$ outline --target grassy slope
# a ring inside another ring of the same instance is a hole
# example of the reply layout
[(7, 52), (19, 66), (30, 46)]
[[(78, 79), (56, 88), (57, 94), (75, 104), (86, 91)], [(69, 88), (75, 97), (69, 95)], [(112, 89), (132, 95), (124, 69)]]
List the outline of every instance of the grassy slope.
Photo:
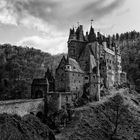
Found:
[(40, 122), (40, 120), (36, 117), (32, 115), (29, 115), (25, 116), (22, 118), (16, 115), (4, 114), (0, 114), (0, 140), (55, 140), (55, 138), (53, 133), (47, 126)]
[(111, 139), (111, 135), (113, 134), (115, 127), (116, 118), (115, 114), (116, 114), (115, 110), (116, 104), (118, 104), (120, 108), (119, 107), (120, 113), (118, 121), (117, 134), (117, 135), (112, 136), (122, 140), (125, 139), (130, 140), (135, 138), (140, 139), (140, 107), (139, 109), (140, 103), (140, 95), (136, 94), (130, 94), (129, 95), (128, 90), (120, 90), (119, 92), (122, 94), (119, 94), (115, 92), (111, 95), (102, 99), (102, 101), (94, 103), (91, 103), (86, 106), (79, 108), (76, 109), (73, 117), (73, 121), (65, 128), (61, 134), (56, 137), (60, 140), (106, 140)]

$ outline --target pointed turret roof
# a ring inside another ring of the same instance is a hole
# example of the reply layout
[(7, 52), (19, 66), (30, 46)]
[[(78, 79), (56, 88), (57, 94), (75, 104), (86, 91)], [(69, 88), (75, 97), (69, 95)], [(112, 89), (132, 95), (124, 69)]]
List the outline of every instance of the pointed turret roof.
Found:
[(69, 41), (72, 40), (76, 40), (76, 35), (74, 27), (71, 29), (70, 27), (69, 40)]
[(91, 26), (93, 25), (91, 25), (89, 34), (93, 34), (94, 32), (94, 28)]
[(96, 41), (96, 35), (94, 31), (94, 27), (93, 29), (92, 24), (90, 30), (88, 37), (89, 42), (92, 42)]
[(84, 41), (85, 40), (83, 32), (83, 26), (81, 25), (80, 24), (76, 30), (76, 34), (77, 40), (82, 41)]

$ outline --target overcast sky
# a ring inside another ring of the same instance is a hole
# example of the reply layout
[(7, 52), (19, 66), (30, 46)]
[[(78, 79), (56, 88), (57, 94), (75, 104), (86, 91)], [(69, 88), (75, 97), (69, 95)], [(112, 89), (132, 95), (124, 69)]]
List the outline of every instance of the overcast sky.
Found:
[(90, 29), (90, 20), (94, 19), (93, 25), (96, 31), (100, 31), (105, 34), (119, 33), (133, 30), (140, 31), (140, 0), (0, 0), (0, 44), (7, 43), (32, 47), (40, 49), (43, 51), (48, 52), (55, 54), (65, 52), (67, 52), (67, 41), (70, 27), (77, 27), (77, 21), (84, 26), (85, 32)]

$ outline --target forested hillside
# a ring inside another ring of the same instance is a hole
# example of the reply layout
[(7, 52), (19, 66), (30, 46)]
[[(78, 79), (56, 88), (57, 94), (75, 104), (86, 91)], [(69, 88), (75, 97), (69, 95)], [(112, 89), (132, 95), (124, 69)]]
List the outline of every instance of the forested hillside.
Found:
[(62, 56), (62, 54), (53, 56), (51, 54), (42, 52), (39, 50), (27, 47), (25, 48), (18, 46), (13, 46), (9, 44), (3, 44), (5, 45), (0, 45), (0, 99), (2, 100), (9, 99), (26, 98), (30, 98), (30, 86), (33, 78), (42, 77), (43, 77), (48, 67), (54, 71), (60, 60)]
[(113, 38), (115, 38), (115, 39), (119, 45), (121, 50), (122, 62), (122, 66), (123, 70), (127, 72), (127, 76), (129, 80), (131, 83), (136, 85), (136, 90), (139, 91), (140, 91), (140, 33), (135, 31), (133, 31), (129, 32), (123, 33), (119, 35), (119, 34), (114, 35)]

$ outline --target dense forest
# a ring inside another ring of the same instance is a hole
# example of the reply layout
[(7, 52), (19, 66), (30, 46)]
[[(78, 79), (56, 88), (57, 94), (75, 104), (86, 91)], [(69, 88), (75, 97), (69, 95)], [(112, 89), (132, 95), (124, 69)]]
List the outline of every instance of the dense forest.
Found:
[(20, 46), (13, 46), (9, 44), (3, 44), (5, 45), (0, 45), (0, 99), (3, 100), (9, 99), (26, 98), (30, 98), (30, 88), (33, 78), (43, 77), (48, 67), (54, 71), (60, 60), (63, 54), (59, 55), (52, 56), (51, 54), (42, 52), (39, 50), (32, 48), (27, 48), (29, 47), (24, 48)]
[[(0, 45), (0, 99), (3, 100), (9, 99), (26, 98), (30, 98), (30, 89), (31, 83), (34, 78), (43, 77), (48, 67), (53, 70), (54, 75), (55, 73), (55, 69), (59, 63), (61, 58), (62, 58), (63, 54), (54, 55), (54, 56), (48, 53), (43, 52), (40, 50), (35, 49), (26, 47), (24, 48), (20, 46), (16, 46), (8, 44), (2, 44), (4, 45)], [(130, 31), (132, 32), (128, 32), (120, 34), (116, 34), (112, 36), (112, 37), (120, 47), (121, 51), (122, 59), (122, 63), (123, 71), (127, 72), (127, 76), (129, 80), (131, 83), (136, 85), (136, 90), (140, 92), (140, 33), (135, 31)]]
[(135, 31), (133, 31), (129, 32), (123, 33), (119, 35), (120, 34), (113, 35), (113, 37), (116, 41), (120, 47), (121, 51), (122, 61), (122, 67), (123, 71), (127, 72), (127, 76), (129, 81), (130, 81), (130, 83), (135, 85), (136, 87), (136, 89), (139, 93), (140, 91), (140, 33)]

